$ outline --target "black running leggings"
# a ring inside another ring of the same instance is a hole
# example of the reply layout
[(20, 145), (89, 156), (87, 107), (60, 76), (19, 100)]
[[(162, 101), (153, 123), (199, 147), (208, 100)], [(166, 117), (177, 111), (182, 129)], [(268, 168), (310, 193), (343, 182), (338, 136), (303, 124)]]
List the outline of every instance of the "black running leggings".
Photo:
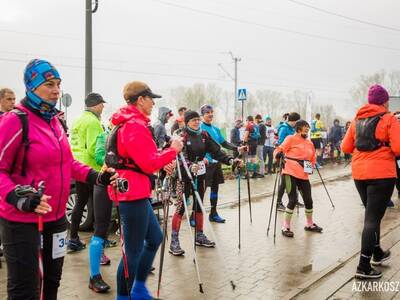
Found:
[(313, 202), (311, 192), (311, 188), (310, 181), (308, 180), (300, 179), (289, 175), (285, 175), (281, 177), (283, 178), (285, 184), (288, 177), (290, 180), (290, 190), (288, 185), (287, 187), (286, 185), (286, 189), (288, 193), (289, 201), (287, 207), (288, 208), (292, 210), (294, 209), (296, 204), (298, 201), (298, 197), (297, 190), (300, 190), (299, 191), (302, 196), (304, 203), (306, 209), (312, 209), (313, 207)]
[(361, 254), (370, 257), (373, 253), (374, 247), (380, 245), (380, 225), (386, 209), (388, 201), (389, 201), (393, 192), (396, 181), (395, 177), (386, 179), (364, 180), (354, 180), (356, 187), (361, 198), (362, 202), (365, 207), (365, 211), (364, 226), (361, 241)]
[[(37, 223), (31, 223), (13, 222), (0, 218), (0, 235), (2, 239), (4, 247), (4, 254), (7, 266), (7, 295), (9, 300), (35, 300), (39, 299), (39, 285), (38, 254), (39, 236)], [(62, 232), (66, 234), (67, 226), (65, 216), (58, 220), (44, 223), (43, 232), (43, 250), (44, 296), (44, 300), (56, 300), (58, 288), (60, 284), (64, 257), (52, 259), (53, 235)], [(64, 238), (58, 242), (65, 244)]]
[(93, 185), (85, 183), (80, 182), (76, 182), (76, 194), (77, 192), (76, 202), (72, 212), (71, 218), (70, 235), (71, 239), (75, 239), (78, 238), (78, 233), (79, 227), (85, 206), (86, 206), (89, 200), (89, 198), (92, 198), (93, 194)]
[[(282, 203), (282, 199), (285, 192), (285, 175), (281, 175), (280, 182), (280, 186), (279, 184), (278, 190), (277, 203)], [(298, 201), (298, 194), (296, 191), (296, 204)]]
[(108, 196), (107, 187), (100, 185), (95, 185), (94, 188), (93, 197), (94, 219), (94, 235), (102, 238), (103, 239), (107, 239), (108, 235), (108, 231), (110, 223), (112, 208), (112, 202)]

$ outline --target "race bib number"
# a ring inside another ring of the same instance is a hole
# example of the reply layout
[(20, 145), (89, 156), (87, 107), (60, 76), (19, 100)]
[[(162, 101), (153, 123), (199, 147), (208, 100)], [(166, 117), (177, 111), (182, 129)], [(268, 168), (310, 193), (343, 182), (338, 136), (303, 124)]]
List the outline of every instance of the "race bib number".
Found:
[(304, 172), (308, 174), (312, 174), (313, 172), (312, 163), (310, 161), (304, 160)]
[(67, 235), (67, 231), (63, 231), (65, 232), (55, 233), (53, 234), (52, 253), (52, 258), (55, 259), (60, 258), (65, 256), (67, 251), (67, 239), (66, 241)]
[(198, 176), (203, 175), (206, 173), (206, 167), (204, 161), (202, 161), (198, 163), (199, 169), (198, 173), (197, 174)]

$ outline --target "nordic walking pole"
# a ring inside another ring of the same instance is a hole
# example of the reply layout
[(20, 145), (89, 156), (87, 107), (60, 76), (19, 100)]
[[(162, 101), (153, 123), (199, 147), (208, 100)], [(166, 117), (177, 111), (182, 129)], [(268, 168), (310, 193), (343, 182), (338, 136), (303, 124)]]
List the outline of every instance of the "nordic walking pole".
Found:
[(165, 252), (165, 248), (167, 232), (168, 221), (169, 211), (169, 196), (170, 194), (168, 190), (168, 196), (164, 197), (165, 194), (169, 188), (169, 177), (165, 177), (162, 189), (161, 198), (163, 202), (163, 216), (164, 220), (163, 225), (163, 239), (161, 247), (160, 258), (159, 275), (158, 279), (157, 298), (159, 298), (160, 294), (161, 283), (163, 268)]
[(120, 239), (122, 256), (123, 264), (124, 277), (127, 291), (128, 291), (128, 299), (131, 300), (131, 297), (129, 285), (129, 274), (127, 258), (125, 249), (123, 229), (121, 225), (121, 218), (119, 204), (117, 193), (117, 187), (113, 187), (114, 194), (115, 198), (115, 204), (117, 213), (118, 223), (120, 234)]
[[(199, 288), (200, 293), (204, 293), (199, 268), (196, 251), (194, 244), (192, 244), (192, 248), (193, 252), (195, 265)], [(190, 220), (187, 203), (186, 202), (186, 198), (185, 191), (183, 191), (183, 201), (186, 218), (189, 231), (191, 239), (194, 239), (192, 231), (190, 224)], [(178, 178), (181, 184), (184, 184), (182, 180), (182, 175), (180, 166), (178, 156), (176, 158), (178, 174)]]
[(267, 231), (267, 237), (269, 234), (270, 226), (271, 222), (274, 205), (275, 196), (276, 190), (278, 179), (279, 175), (280, 177), (281, 170), (279, 169), (276, 173), (274, 184), (273, 192), (272, 197), (271, 206), (270, 211), (268, 224)]
[[(195, 188), (195, 184), (193, 180), (193, 178), (187, 164), (185, 160), (182, 151), (179, 155), (186, 173), (194, 190), (195, 196), (197, 200), (197, 204), (199, 205), (204, 217), (206, 213), (205, 209), (198, 192)], [(225, 258), (222, 254), (219, 247), (217, 246), (216, 248), (224, 269), (224, 274), (228, 274), (226, 269)], [(205, 218), (206, 222), (207, 225), (215, 242), (216, 242), (217, 245), (217, 239), (214, 231), (208, 218)], [(234, 280), (230, 280), (230, 283), (233, 291), (236, 287), (236, 286), (233, 281)]]
[(318, 167), (316, 167), (317, 172), (320, 178), (326, 192), (331, 203), (333, 210), (335, 207), (332, 200), (327, 188), (323, 179), (321, 175)]
[(239, 242), (238, 247), (240, 251), (241, 245), (241, 189), (240, 182), (241, 170), (239, 167), (238, 174), (238, 205), (238, 210), (239, 220), (238, 218), (239, 224)]
[[(278, 207), (278, 202), (276, 202), (275, 214), (274, 225), (274, 244), (275, 246), (276, 238), (276, 232), (277, 216), (277, 210), (278, 212), (277, 205)], [(282, 169), (283, 159), (285, 158), (281, 157), (279, 165), (280, 173), (282, 173)], [(279, 176), (278, 181), (278, 186), (280, 186), (282, 178), (282, 176)]]
[[(39, 272), (40, 292), (40, 300), (44, 300), (44, 279), (43, 258), (43, 218), (42, 214), (38, 214), (38, 222), (39, 242), (38, 260), (39, 268)], [(38, 187), (37, 195), (41, 198), (44, 192), (45, 187), (45, 183), (44, 181), (40, 181)]]

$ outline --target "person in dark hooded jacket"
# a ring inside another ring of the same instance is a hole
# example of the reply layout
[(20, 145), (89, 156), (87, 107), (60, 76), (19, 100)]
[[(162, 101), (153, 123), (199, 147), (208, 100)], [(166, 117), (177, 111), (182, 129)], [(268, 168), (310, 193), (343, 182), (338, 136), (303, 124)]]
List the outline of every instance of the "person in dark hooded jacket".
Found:
[(154, 135), (156, 143), (158, 148), (162, 148), (166, 142), (168, 142), (169, 138), (165, 126), (169, 119), (173, 116), (172, 111), (172, 110), (166, 107), (160, 107), (159, 109), (159, 113), (158, 120), (154, 125)]
[(331, 144), (331, 156), (333, 160), (334, 158), (334, 154), (335, 150), (338, 151), (338, 159), (340, 162), (340, 154), (341, 150), (340, 147), (341, 141), (343, 137), (343, 133), (344, 131), (343, 126), (340, 126), (340, 121), (337, 119), (334, 120), (334, 125), (331, 129), (329, 135), (329, 141)]

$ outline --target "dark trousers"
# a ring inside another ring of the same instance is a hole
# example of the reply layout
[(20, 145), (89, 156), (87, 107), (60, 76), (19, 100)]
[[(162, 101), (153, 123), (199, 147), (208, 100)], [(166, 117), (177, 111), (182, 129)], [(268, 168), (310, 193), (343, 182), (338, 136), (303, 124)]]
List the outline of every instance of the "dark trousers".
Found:
[(79, 227), (83, 213), (84, 209), (88, 202), (93, 196), (93, 185), (85, 183), (80, 182), (76, 182), (76, 194), (77, 192), (76, 202), (72, 212), (71, 217), (70, 236), (72, 240), (78, 238), (78, 233)]
[[(39, 236), (37, 223), (26, 223), (12, 222), (0, 218), (0, 234), (4, 247), (4, 254), (7, 266), (7, 286), (8, 300), (35, 300), (39, 299), (39, 285), (38, 258)], [(53, 222), (44, 223), (43, 236), (43, 250), (44, 296), (44, 300), (53, 300), (57, 299), (57, 293), (60, 283), (64, 259), (63, 257), (55, 259), (52, 258), (52, 252), (53, 234), (63, 232), (67, 230), (67, 225), (65, 217), (61, 219)]]
[(145, 281), (151, 269), (154, 258), (158, 248), (162, 241), (163, 236), (158, 222), (151, 205), (149, 199), (143, 199), (141, 200), (119, 202), (122, 230), (125, 243), (125, 250), (127, 258), (129, 274), (128, 288), (126, 285), (124, 277), (123, 261), (121, 260), (117, 272), (117, 289), (118, 295), (129, 295), (134, 280)]
[[(289, 181), (287, 182), (285, 181), (288, 194), (289, 200), (287, 207), (288, 208), (292, 210), (294, 209), (298, 201), (298, 197), (297, 190), (299, 191), (302, 196), (304, 203), (306, 209), (312, 209), (313, 207), (313, 202), (311, 192), (311, 188), (310, 181), (297, 178), (294, 177), (289, 175), (285, 175), (282, 177)], [(289, 183), (290, 187), (288, 186), (287, 186)]]
[(274, 147), (266, 146), (264, 146), (264, 162), (266, 162), (267, 161), (266, 159), (268, 156), (268, 161), (267, 166), (268, 173), (272, 173), (273, 159), (273, 153), (275, 149)]
[(107, 239), (108, 235), (108, 231), (110, 223), (112, 208), (112, 202), (108, 196), (107, 187), (100, 185), (95, 185), (94, 188), (93, 197), (94, 219), (94, 235), (102, 238), (103, 239)]
[(361, 243), (361, 255), (365, 258), (360, 260), (361, 265), (363, 260), (364, 263), (364, 267), (368, 268), (370, 259), (375, 249), (380, 248), (380, 227), (381, 221), (385, 213), (388, 201), (389, 201), (393, 192), (396, 179), (392, 178), (387, 179), (365, 180), (354, 180), (358, 192), (365, 207), (364, 227), (362, 232)]

